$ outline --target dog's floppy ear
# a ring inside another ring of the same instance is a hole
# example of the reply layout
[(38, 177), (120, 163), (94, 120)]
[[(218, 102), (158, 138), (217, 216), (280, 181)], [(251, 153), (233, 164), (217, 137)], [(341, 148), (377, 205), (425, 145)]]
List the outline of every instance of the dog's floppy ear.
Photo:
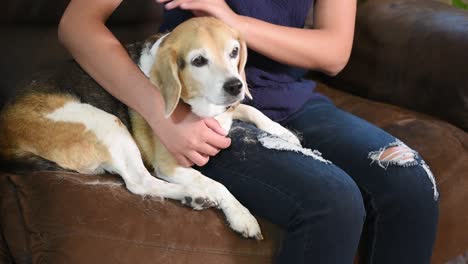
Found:
[[(241, 38), (239, 38), (240, 48), (240, 56), (238, 66), (238, 71), (240, 75), (243, 79), (244, 83), (247, 85), (246, 78), (245, 69), (246, 64), (247, 60), (247, 51), (248, 53), (246, 42)], [(249, 91), (248, 86), (246, 86), (245, 92), (248, 98), (252, 99), (252, 96)]]
[(177, 60), (177, 55), (175, 50), (170, 48), (165, 48), (158, 51), (157, 57), (155, 61), (155, 64), (152, 69), (152, 76), (151, 80), (160, 90), (165, 102), (165, 117), (168, 118), (173, 112), (178, 104), (180, 97), (182, 88), (181, 83), (179, 78)]

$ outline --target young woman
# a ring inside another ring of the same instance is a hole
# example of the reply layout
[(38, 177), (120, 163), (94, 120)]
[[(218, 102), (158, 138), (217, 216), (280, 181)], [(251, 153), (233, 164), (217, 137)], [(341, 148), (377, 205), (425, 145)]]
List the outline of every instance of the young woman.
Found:
[[(192, 114), (185, 104), (180, 104), (171, 118), (163, 118), (163, 98), (131, 60), (122, 46), (105, 26), (105, 22), (122, 0), (72, 0), (64, 14), (59, 27), (59, 38), (83, 68), (110, 93), (140, 113), (182, 166), (194, 166), (208, 176), (222, 183), (252, 212), (282, 227), (286, 233), (277, 259), (278, 263), (352, 263), (360, 240), (363, 253), (361, 260), (366, 263), (429, 263), (435, 236), (438, 214), (438, 196), (434, 179), (428, 167), (417, 153), (394, 137), (367, 122), (337, 108), (324, 97), (312, 92), (315, 83), (301, 78), (307, 68), (335, 76), (347, 63), (352, 45), (356, 7), (356, 0), (296, 0), (292, 1), (238, 0), (156, 0), (167, 8), (162, 30), (171, 29), (189, 17), (205, 15), (217, 17), (241, 32), (251, 50), (246, 70), (247, 78), (254, 100), (247, 102), (290, 129), (300, 133), (305, 147), (319, 150), (330, 163), (318, 157), (313, 158), (292, 152), (268, 150), (255, 141), (244, 142), (244, 135), (256, 138), (260, 131), (246, 123), (236, 122), (233, 127), (244, 132), (227, 134), (213, 118), (201, 118)], [(314, 11), (314, 29), (302, 29), (309, 8)]]

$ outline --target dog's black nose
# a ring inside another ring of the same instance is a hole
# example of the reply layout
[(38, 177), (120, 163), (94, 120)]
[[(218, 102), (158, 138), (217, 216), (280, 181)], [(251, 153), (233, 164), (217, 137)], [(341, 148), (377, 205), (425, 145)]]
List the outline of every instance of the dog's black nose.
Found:
[(224, 83), (223, 88), (227, 93), (233, 96), (236, 96), (241, 92), (243, 84), (242, 83), (238, 78), (231, 78)]

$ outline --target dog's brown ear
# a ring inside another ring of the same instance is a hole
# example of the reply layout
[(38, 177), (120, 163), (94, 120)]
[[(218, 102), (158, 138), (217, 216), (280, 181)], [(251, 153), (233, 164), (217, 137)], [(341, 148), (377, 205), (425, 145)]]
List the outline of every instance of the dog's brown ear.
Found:
[[(238, 71), (240, 75), (243, 79), (244, 83), (247, 84), (246, 79), (245, 68), (247, 60), (247, 54), (248, 52), (246, 42), (241, 38), (239, 38), (240, 48), (240, 56), (238, 66)], [(249, 90), (248, 86), (246, 86), (245, 92), (248, 98), (252, 99), (252, 96)]]
[(151, 82), (157, 86), (161, 92), (165, 102), (165, 117), (168, 118), (173, 112), (177, 106), (180, 98), (182, 88), (181, 83), (179, 78), (177, 62), (177, 56), (176, 51), (170, 48), (163, 48), (158, 51), (155, 62), (155, 64), (152, 69), (151, 74)]

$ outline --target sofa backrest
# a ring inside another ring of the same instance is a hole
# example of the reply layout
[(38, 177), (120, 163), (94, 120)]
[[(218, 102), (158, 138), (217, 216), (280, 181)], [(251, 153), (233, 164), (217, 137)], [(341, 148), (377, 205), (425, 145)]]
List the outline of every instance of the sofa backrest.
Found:
[[(0, 11), (0, 25), (17, 24), (55, 24), (59, 22), (60, 18), (69, 2), (69, 0), (2, 0)], [(109, 23), (137, 23), (160, 22), (161, 18), (161, 6), (154, 1), (156, 0), (123, 0), (123, 2), (110, 18)]]

